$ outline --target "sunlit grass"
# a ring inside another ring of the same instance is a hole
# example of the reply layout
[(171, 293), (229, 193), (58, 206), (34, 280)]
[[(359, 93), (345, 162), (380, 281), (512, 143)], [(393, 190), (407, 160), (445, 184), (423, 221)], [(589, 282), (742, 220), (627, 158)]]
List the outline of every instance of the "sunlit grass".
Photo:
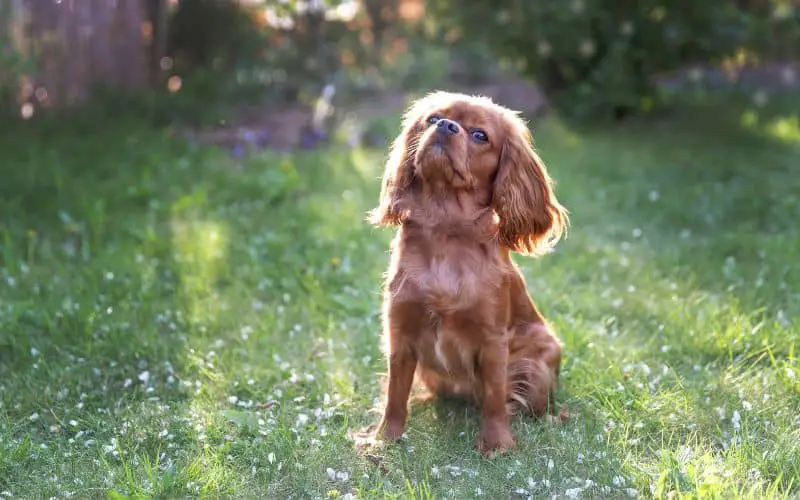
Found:
[(219, 314), (219, 301), (216, 295), (217, 281), (223, 273), (227, 255), (227, 230), (223, 225), (212, 221), (201, 221), (174, 219), (171, 224), (173, 256), (181, 279), (181, 295), (189, 302), (187, 306), (189, 317), (194, 322), (212, 321), (215, 315)]
[(762, 118), (760, 119), (758, 113), (753, 110), (748, 110), (741, 115), (741, 123), (743, 127), (753, 130), (759, 131), (765, 135), (787, 144), (794, 145), (800, 144), (800, 115), (797, 114), (785, 116)]
[(573, 217), (573, 230), (554, 254), (539, 260), (520, 259), (534, 298), (566, 343), (560, 400), (572, 416), (562, 427), (520, 418), (513, 423), (519, 449), (490, 462), (475, 451), (476, 409), (452, 401), (414, 406), (405, 441), (364, 454), (356, 450), (348, 434), (374, 421), (384, 364), (379, 347), (380, 288), (390, 233), (369, 227), (363, 217), (376, 201), (385, 151), (340, 149), (284, 155), (264, 154), (239, 162), (216, 150), (187, 147), (163, 134), (110, 128), (91, 136), (0, 140), (3, 174), (0, 237), (0, 494), (13, 497), (91, 497), (121, 494), (137, 497), (381, 498), (670, 497), (709, 498), (797, 496), (800, 473), (800, 364), (797, 357), (800, 268), (799, 264), (797, 149), (737, 120), (730, 110), (717, 114), (708, 109), (606, 131), (571, 129), (554, 118), (534, 124), (537, 144)]
[(793, 115), (795, 116), (779, 118), (767, 124), (766, 129), (770, 135), (778, 139), (788, 142), (800, 143), (800, 117), (797, 115)]

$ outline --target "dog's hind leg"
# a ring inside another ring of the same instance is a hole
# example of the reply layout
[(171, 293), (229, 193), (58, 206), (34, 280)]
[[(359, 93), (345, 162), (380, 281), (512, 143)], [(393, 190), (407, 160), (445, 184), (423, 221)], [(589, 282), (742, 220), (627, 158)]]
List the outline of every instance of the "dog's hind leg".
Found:
[(561, 359), (561, 344), (544, 323), (519, 324), (515, 329), (509, 343), (509, 356), (508, 369), (509, 391), (508, 402), (511, 411), (529, 413), (539, 417), (555, 411), (554, 397), (558, 384)]

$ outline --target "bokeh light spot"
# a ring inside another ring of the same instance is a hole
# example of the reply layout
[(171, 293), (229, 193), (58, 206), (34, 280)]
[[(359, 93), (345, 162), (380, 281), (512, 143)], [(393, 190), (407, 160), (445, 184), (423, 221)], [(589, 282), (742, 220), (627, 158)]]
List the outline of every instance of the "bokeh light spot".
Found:
[(169, 91), (173, 93), (177, 92), (181, 89), (182, 85), (182, 80), (179, 76), (175, 75), (168, 79), (167, 86)]
[(32, 103), (25, 103), (21, 106), (20, 113), (22, 118), (27, 120), (28, 119), (32, 118), (32, 117), (34, 113), (34, 107)]

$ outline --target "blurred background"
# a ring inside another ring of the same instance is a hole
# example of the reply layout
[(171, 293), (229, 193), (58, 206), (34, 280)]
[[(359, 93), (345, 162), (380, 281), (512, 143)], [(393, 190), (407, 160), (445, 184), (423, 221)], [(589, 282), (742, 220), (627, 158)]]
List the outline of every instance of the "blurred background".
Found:
[(449, 0), (129, 0), (5, 0), (0, 3), (0, 102), (9, 120), (27, 120), (79, 111), (86, 116), (140, 113), (157, 124), (184, 124), (213, 135), (208, 139), (236, 146), (243, 141), (282, 148), (310, 147), (339, 133), (348, 143), (381, 142), (389, 132), (361, 125), (376, 115), (401, 110), (409, 93), (445, 88), (485, 93), (532, 116), (554, 107), (564, 116), (587, 120), (620, 120), (632, 115), (668, 110), (674, 95), (701, 95), (721, 88), (742, 91), (757, 102), (775, 91), (796, 87), (800, 78), (800, 2), (793, 0), (696, 1), (692, 0), (591, 0), (460, 2)]

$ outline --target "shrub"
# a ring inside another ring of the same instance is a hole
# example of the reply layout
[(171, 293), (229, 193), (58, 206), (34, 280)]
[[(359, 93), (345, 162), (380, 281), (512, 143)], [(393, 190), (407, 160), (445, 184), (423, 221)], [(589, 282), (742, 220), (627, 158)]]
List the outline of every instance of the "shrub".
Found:
[(693, 0), (585, 0), (543, 1), (498, 0), (492, 3), (456, 3), (449, 0), (430, 0), (429, 9), (443, 30), (457, 30), (459, 38), (481, 39), (487, 42), (498, 55), (513, 61), (521, 72), (538, 80), (550, 97), (566, 113), (579, 116), (619, 117), (636, 110), (648, 110), (660, 103), (654, 84), (654, 77), (691, 63), (712, 61), (732, 52), (743, 43), (752, 23), (764, 17), (745, 11), (734, 2), (700, 2)]

